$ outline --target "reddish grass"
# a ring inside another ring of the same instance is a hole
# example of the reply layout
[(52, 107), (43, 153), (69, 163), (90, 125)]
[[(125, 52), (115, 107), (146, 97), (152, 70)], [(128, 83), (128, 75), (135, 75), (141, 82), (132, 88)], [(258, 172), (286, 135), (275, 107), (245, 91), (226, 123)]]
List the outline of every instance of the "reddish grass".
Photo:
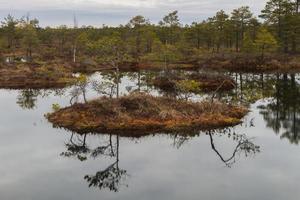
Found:
[(133, 135), (137, 136), (160, 132), (164, 132), (168, 133), (189, 130), (198, 130), (218, 128), (239, 124), (241, 120), (248, 110), (242, 107), (222, 104), (216, 102), (212, 104), (207, 102), (195, 103), (176, 100), (164, 97), (154, 97), (144, 94), (135, 94), (117, 99), (101, 98), (85, 104), (77, 104), (60, 110), (46, 116), (49, 121), (53, 123), (55, 127), (62, 127), (78, 133), (117, 133), (124, 136)]

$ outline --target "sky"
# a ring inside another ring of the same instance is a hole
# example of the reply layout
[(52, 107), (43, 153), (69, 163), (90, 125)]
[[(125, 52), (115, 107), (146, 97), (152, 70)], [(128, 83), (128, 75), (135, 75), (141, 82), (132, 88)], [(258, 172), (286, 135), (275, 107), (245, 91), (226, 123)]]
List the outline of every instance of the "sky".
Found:
[(217, 11), (222, 9), (230, 13), (235, 8), (247, 5), (257, 16), (263, 8), (267, 0), (0, 0), (0, 21), (9, 14), (11, 14), (16, 17), (26, 16), (28, 12), (32, 18), (38, 18), (41, 26), (56, 26), (64, 24), (67, 25), (72, 25), (74, 16), (75, 14), (78, 21), (79, 26), (85, 25), (102, 26), (103, 24), (111, 26), (116, 26), (120, 24), (126, 24), (133, 16), (142, 15), (149, 19), (152, 23), (156, 23), (168, 13), (178, 9), (181, 22), (184, 24), (189, 24), (194, 21), (201, 21), (209, 17), (214, 15)]

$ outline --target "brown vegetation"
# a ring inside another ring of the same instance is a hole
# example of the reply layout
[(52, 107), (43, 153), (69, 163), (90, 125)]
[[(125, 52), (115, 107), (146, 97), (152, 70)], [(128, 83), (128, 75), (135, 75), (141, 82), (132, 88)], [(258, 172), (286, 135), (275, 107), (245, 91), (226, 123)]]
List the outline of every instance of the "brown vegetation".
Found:
[[(237, 53), (224, 53), (222, 54), (205, 54), (198, 58), (193, 60), (182, 62), (169, 63), (167, 68), (170, 70), (173, 69), (191, 70), (204, 69), (221, 71), (244, 72), (276, 72), (283, 73), (296, 72), (300, 72), (300, 57), (294, 55), (276, 54), (272, 54), (266, 55), (264, 59), (261, 58), (260, 55), (255, 54)], [(166, 64), (163, 62), (142, 61), (138, 63), (136, 62), (125, 62), (119, 65), (120, 70), (124, 71), (151, 70), (156, 71), (162, 70), (166, 68)], [(71, 63), (69, 64), (73, 71), (76, 72), (92, 73), (93, 72), (113, 69), (102, 64), (90, 61), (91, 62), (84, 62), (75, 64)]]
[(45, 66), (37, 64), (14, 64), (12, 65), (4, 65), (0, 66), (0, 88), (13, 89), (37, 89), (58, 88), (62, 88), (67, 86), (67, 85), (75, 83), (77, 79), (73, 76), (71, 71), (64, 67), (57, 65), (50, 65)]
[[(90, 74), (95, 72), (102, 71), (110, 70), (114, 70), (117, 69), (110, 66), (108, 66), (102, 63), (97, 63), (91, 60), (86, 60), (86, 61), (79, 63), (69, 63), (70, 68), (71, 66), (72, 71), (76, 73), (77, 72)], [(122, 71), (134, 71), (139, 70), (138, 63), (134, 62), (125, 62), (121, 64), (119, 64), (119, 70)]]
[(223, 54), (221, 55), (214, 55), (201, 59), (198, 64), (199, 68), (205, 69), (218, 70), (223, 70), (235, 72), (274, 72), (283, 73), (296, 72), (300, 72), (300, 57), (294, 56), (290, 56), (282, 54), (280, 55), (275, 54), (266, 56), (263, 60), (258, 56), (254, 54), (229, 54), (225, 55)]
[[(138, 69), (139, 69), (148, 70), (146, 69), (155, 70), (162, 70), (166, 68), (166, 64), (163, 62), (157, 62), (159, 61), (154, 62), (144, 61), (137, 64)], [(175, 63), (169, 63), (167, 67), (169, 69), (177, 69), (190, 70), (194, 70), (198, 68), (196, 63), (194, 62), (179, 62)]]
[(181, 74), (171, 75), (170, 76), (156, 77), (152, 82), (154, 86), (166, 91), (176, 91), (181, 81), (186, 80), (192, 81), (197, 84), (193, 87), (191, 87), (191, 91), (188, 91), (193, 93), (202, 92), (210, 92), (218, 90), (221, 91), (226, 91), (230, 90), (234, 88), (236, 84), (234, 80), (232, 78), (222, 75), (208, 74), (207, 72), (206, 74), (200, 73), (192, 73), (185, 75)]
[[(168, 63), (167, 69), (197, 70), (200, 69), (221, 71), (244, 72), (277, 72), (281, 73), (300, 72), (300, 57), (295, 55), (279, 54), (272, 54), (266, 55), (263, 61), (259, 54), (236, 53), (230, 52), (232, 53), (222, 53), (204, 54), (200, 57), (187, 61)], [(47, 66), (56, 65), (63, 66), (74, 73), (80, 72), (83, 73), (93, 73), (98, 71), (111, 70), (115, 70), (115, 69), (100, 62), (96, 62), (92, 59), (86, 59), (76, 63), (64, 61), (64, 59), (54, 58), (51, 60), (43, 61), (39, 61), (40, 65), (49, 65)], [(145, 70), (158, 71), (166, 69), (166, 63), (159, 61), (146, 61), (144, 60), (139, 62), (127, 61), (119, 64), (119, 71), (132, 71)], [(11, 63), (10, 66), (16, 66), (21, 64), (15, 63)], [(2, 69), (5, 65), (2, 64)], [(36, 65), (34, 63), (30, 65)]]
[(62, 127), (78, 133), (117, 133), (124, 136), (133, 135), (138, 136), (161, 132), (167, 133), (192, 130), (198, 130), (218, 128), (239, 124), (242, 117), (247, 113), (247, 109), (240, 107), (218, 103), (219, 102), (211, 103), (207, 102), (195, 103), (167, 98), (168, 97), (154, 97), (144, 94), (133, 94), (117, 99), (111, 99), (104, 97), (85, 104), (76, 104), (47, 115), (47, 119), (57, 127)]

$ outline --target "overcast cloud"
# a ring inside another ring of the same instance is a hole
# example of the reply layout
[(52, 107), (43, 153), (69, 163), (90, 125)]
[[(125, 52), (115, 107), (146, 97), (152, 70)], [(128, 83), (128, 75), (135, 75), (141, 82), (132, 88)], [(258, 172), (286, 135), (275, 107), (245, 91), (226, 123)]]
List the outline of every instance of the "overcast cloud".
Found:
[(223, 9), (228, 12), (235, 8), (245, 5), (248, 5), (257, 16), (263, 7), (264, 7), (266, 0), (0, 0), (0, 18), (3, 19), (3, 17), (10, 13), (17, 17), (25, 15), (28, 11), (31, 16), (39, 18), (42, 26), (55, 26), (63, 24), (70, 25), (73, 23), (73, 15), (76, 14), (80, 25), (88, 25), (101, 26), (102, 24), (113, 25), (123, 24), (129, 21), (130, 17), (141, 14), (150, 19), (152, 23), (157, 23), (164, 15), (174, 10), (178, 10), (182, 23), (190, 23), (194, 21), (200, 21), (212, 15), (218, 10)]

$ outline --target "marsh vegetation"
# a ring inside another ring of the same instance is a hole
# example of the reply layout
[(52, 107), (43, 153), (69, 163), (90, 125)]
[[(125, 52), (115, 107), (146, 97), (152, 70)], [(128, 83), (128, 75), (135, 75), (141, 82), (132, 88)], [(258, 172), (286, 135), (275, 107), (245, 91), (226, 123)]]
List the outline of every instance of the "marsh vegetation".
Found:
[[(129, 187), (132, 195), (132, 188), (141, 187), (146, 181), (151, 191), (147, 193), (151, 197), (158, 181), (168, 176), (176, 184), (172, 191), (180, 190), (191, 180), (197, 188), (188, 188), (197, 193), (210, 183), (228, 184), (214, 178), (219, 173), (227, 180), (234, 179), (231, 184), (241, 188), (246, 181), (253, 186), (265, 181), (270, 185), (277, 184), (283, 187), (290, 186), (290, 182), (297, 183), (290, 174), (297, 175), (298, 167), (291, 162), (290, 157), (282, 154), (297, 156), (299, 152), (293, 148), (299, 144), (300, 138), (299, 116), (300, 78), (300, 28), (299, 1), (283, 0), (268, 0), (266, 5), (260, 16), (254, 16), (249, 7), (245, 6), (235, 9), (230, 14), (222, 10), (206, 20), (186, 25), (182, 24), (177, 10), (168, 14), (157, 24), (153, 24), (145, 17), (138, 15), (129, 20), (127, 24), (116, 27), (68, 26), (50, 27), (40, 27), (39, 21), (28, 16), (18, 19), (10, 15), (5, 18), (0, 29), (0, 90), (4, 116), (3, 121), (8, 117), (11, 129), (21, 127), (17, 132), (30, 129), (32, 138), (26, 138), (27, 135), (11, 135), (22, 140), (30, 139), (30, 147), (21, 151), (28, 153), (20, 158), (26, 157), (31, 149), (39, 147), (35, 152), (43, 152), (46, 156), (60, 154), (59, 162), (56, 156), (50, 164), (46, 161), (35, 163), (45, 163), (50, 165), (51, 173), (45, 175), (50, 184), (56, 176), (55, 166), (65, 162), (69, 165), (56, 169), (64, 171), (60, 176), (68, 179), (69, 183), (74, 183), (74, 177), (80, 174), (90, 188), (122, 193), (123, 186)], [(267, 173), (272, 168), (279, 170), (282, 163), (289, 163), (286, 167), (287, 176), (275, 183)], [(135, 173), (142, 177), (141, 183), (130, 181), (138, 178)], [(208, 179), (206, 173), (215, 180), (204, 181), (203, 185), (198, 181)], [(44, 152), (48, 144), (55, 153)], [(161, 190), (168, 190), (164, 181), (162, 180)], [(240, 195), (244, 197), (249, 188), (245, 187)], [(64, 144), (57, 144), (57, 138), (63, 138)], [(234, 172), (240, 172), (231, 177), (228, 168)], [(7, 126), (0, 126), (0, 130), (8, 131)], [(13, 107), (14, 113), (7, 110), (6, 106)], [(82, 184), (76, 183), (77, 188), (83, 189)], [(275, 195), (283, 191), (271, 190)], [(253, 170), (243, 175), (248, 167)], [(143, 168), (147, 168), (148, 172), (139, 172)], [(175, 179), (172, 174), (172, 170), (177, 172)], [(158, 175), (150, 173), (155, 168)], [(237, 171), (240, 164), (244, 171)], [(26, 116), (35, 116), (33, 121)], [(260, 168), (266, 169), (257, 175)], [(105, 197), (110, 197), (108, 193), (103, 193)], [(40, 141), (35, 144), (31, 141)], [(22, 119), (18, 118), (20, 112)], [(259, 162), (255, 160), (257, 155)], [(39, 176), (38, 182), (42, 182)]]

